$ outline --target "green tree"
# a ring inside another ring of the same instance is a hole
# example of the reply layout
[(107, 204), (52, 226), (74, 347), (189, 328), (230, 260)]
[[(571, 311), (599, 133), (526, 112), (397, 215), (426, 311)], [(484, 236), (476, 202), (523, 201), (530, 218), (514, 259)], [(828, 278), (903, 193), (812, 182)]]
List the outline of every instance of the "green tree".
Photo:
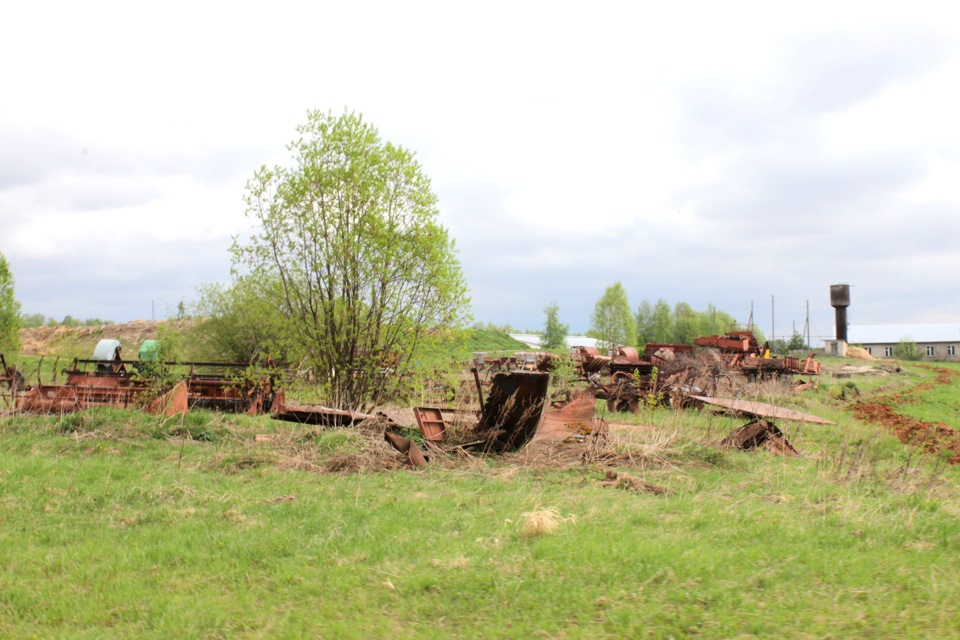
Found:
[(787, 351), (793, 351), (800, 350), (804, 349), (805, 345), (804, 337), (800, 334), (794, 331), (791, 337), (787, 342), (786, 347)]
[(694, 341), (697, 337), (716, 335), (721, 335), (733, 330), (737, 330), (741, 327), (732, 316), (718, 309), (713, 305), (709, 304), (706, 310), (697, 312), (697, 319), (694, 334)]
[(304, 356), (303, 350), (290, 343), (288, 315), (276, 303), (282, 293), (275, 281), (264, 280), (256, 281), (246, 276), (238, 276), (231, 285), (211, 284), (198, 287), (198, 299), (190, 311), (197, 319), (192, 328), (186, 332), (183, 342), (189, 352), (201, 360), (227, 360), (231, 362), (254, 364), (270, 356), (286, 362), (299, 362)]
[(247, 275), (253, 283), (280, 283), (277, 295), (267, 295), (289, 322), (287, 335), (298, 340), (323, 387), (324, 401), (339, 407), (369, 407), (398, 384), (401, 376), (414, 363), (417, 350), (443, 327), (460, 326), (467, 320), (469, 299), (452, 238), (438, 220), (437, 198), (413, 153), (381, 139), (378, 130), (354, 112), (338, 115), (313, 110), (289, 147), (293, 166), (262, 167), (246, 185), (247, 215), (259, 225), (247, 243), (235, 242), (232, 249), (234, 272)]
[(666, 300), (660, 298), (656, 303), (653, 309), (652, 326), (650, 342), (661, 344), (667, 344), (676, 342), (675, 338), (673, 322), (673, 315), (670, 307)]
[(902, 360), (912, 361), (921, 359), (921, 354), (915, 342), (908, 336), (904, 336), (894, 348), (893, 352), (895, 357)]
[(752, 331), (759, 346), (763, 346), (767, 341), (764, 333), (757, 325), (753, 325), (752, 327), (746, 330)]
[(36, 313), (32, 314), (21, 314), (21, 326), (25, 328), (43, 327), (47, 321), (47, 319), (45, 315), (41, 313)]
[(20, 305), (15, 298), (14, 292), (15, 278), (4, 255), (0, 252), (0, 353), (11, 354), (19, 350), (20, 344), (19, 335), (20, 323)]
[(698, 313), (699, 317), (697, 337), (723, 334), (736, 329), (740, 326), (734, 318), (725, 312), (718, 310), (714, 305), (709, 304), (706, 310)]
[(622, 284), (618, 281), (606, 289), (604, 294), (597, 302), (591, 318), (592, 328), (596, 335), (610, 346), (619, 345), (634, 345), (636, 340), (636, 331), (634, 318), (631, 313), (627, 296)]
[(654, 326), (653, 307), (646, 299), (639, 304), (635, 317), (635, 321), (637, 341), (639, 347), (651, 342), (656, 342), (653, 338), (654, 332)]
[(566, 350), (566, 337), (569, 332), (569, 325), (560, 323), (559, 318), (559, 305), (554, 301), (545, 307), (546, 321), (542, 344), (543, 348), (553, 350)]
[(674, 341), (681, 344), (691, 344), (699, 335), (700, 318), (696, 311), (686, 302), (678, 302), (674, 308)]

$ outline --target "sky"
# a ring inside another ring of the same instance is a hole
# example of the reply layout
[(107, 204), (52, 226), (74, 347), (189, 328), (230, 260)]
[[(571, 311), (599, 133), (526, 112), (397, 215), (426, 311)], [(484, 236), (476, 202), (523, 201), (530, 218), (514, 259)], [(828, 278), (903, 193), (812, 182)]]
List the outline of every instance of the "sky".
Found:
[(169, 317), (205, 283), (229, 282), (231, 239), (251, 232), (243, 201), (245, 184), (259, 166), (289, 163), (288, 145), (309, 110), (360, 112), (387, 140), (414, 151), (440, 200), (440, 219), (455, 239), (477, 321), (534, 330), (545, 325), (544, 307), (555, 300), (572, 332), (587, 331), (593, 306), (612, 283), (622, 281), (634, 310), (643, 300), (717, 307), (744, 323), (752, 317), (768, 337), (803, 329), (808, 301), (813, 339), (834, 335), (829, 284), (851, 284), (850, 324), (960, 321), (960, 9), (947, 2), (591, 2), (141, 2), (86, 2), (6, 3), (0, 27), (0, 250), (10, 263), (23, 312), (121, 321)]

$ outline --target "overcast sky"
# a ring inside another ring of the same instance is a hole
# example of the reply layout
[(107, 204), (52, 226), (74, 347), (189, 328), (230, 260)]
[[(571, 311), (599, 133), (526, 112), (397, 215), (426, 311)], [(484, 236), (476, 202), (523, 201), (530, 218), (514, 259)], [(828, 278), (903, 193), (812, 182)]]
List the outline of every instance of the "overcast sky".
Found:
[(439, 196), (442, 220), (456, 239), (477, 319), (529, 330), (544, 326), (543, 307), (555, 299), (572, 331), (586, 331), (594, 304), (609, 284), (622, 280), (634, 309), (643, 299), (716, 306), (745, 322), (754, 303), (754, 319), (770, 337), (772, 296), (778, 336), (802, 328), (808, 299), (813, 336), (833, 334), (829, 284), (851, 283), (850, 322), (856, 324), (957, 321), (960, 315), (960, 13), (951, 3), (534, 2), (335, 2), (208, 3), (6, 2), (0, 22), (0, 248), (10, 263), (24, 312), (128, 320), (166, 317), (202, 283), (229, 280), (231, 237), (249, 228), (242, 202), (245, 182), (258, 166), (286, 162), (286, 146), (309, 109), (360, 111), (389, 140), (415, 151)]

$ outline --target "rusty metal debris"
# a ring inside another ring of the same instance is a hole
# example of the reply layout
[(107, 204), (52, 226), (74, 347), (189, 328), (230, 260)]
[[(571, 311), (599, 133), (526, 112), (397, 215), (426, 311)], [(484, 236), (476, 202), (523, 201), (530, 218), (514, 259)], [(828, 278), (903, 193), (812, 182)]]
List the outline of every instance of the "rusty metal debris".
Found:
[[(478, 439), (472, 442), (458, 444), (454, 449), (461, 453), (470, 450), (499, 453), (520, 449), (537, 436), (544, 417), (549, 374), (541, 372), (520, 372), (494, 374), (489, 395), (483, 404), (483, 410), (474, 432)], [(446, 426), (440, 408), (414, 408), (414, 413), (425, 442), (437, 450), (446, 437)], [(426, 465), (426, 460), (416, 443), (397, 432), (397, 424), (384, 430), (384, 438), (414, 466)], [(559, 417), (561, 426), (570, 416), (585, 417), (587, 408), (591, 418), (595, 400), (588, 394)]]
[(581, 377), (585, 378), (592, 374), (599, 373), (608, 367), (611, 359), (609, 356), (603, 356), (596, 347), (582, 346), (578, 346), (573, 348), (573, 360)]
[(702, 337), (695, 339), (694, 343), (698, 346), (713, 348), (725, 354), (733, 354), (761, 356), (761, 349), (752, 331), (733, 331), (726, 334)]
[(647, 376), (651, 374), (656, 365), (652, 360), (640, 357), (638, 350), (632, 347), (618, 347), (611, 358), (608, 367), (610, 374), (614, 376), (621, 374), (627, 374), (633, 376)]
[(608, 470), (605, 475), (605, 479), (601, 483), (602, 486), (622, 489), (630, 491), (639, 492), (651, 493), (655, 495), (662, 495), (669, 492), (665, 487), (650, 484), (640, 478), (616, 471)]
[(543, 421), (538, 431), (538, 437), (556, 441), (578, 436), (582, 437), (591, 434), (595, 428), (594, 421), (597, 399), (596, 394), (592, 388), (577, 392), (566, 390), (557, 394), (558, 398), (552, 401), (544, 416)]
[[(8, 408), (12, 408), (15, 404), (18, 392), (26, 387), (26, 381), (23, 373), (18, 370), (15, 365), (8, 365), (3, 354), (0, 354), (0, 397)], [(6, 390), (4, 393), (4, 386)]]
[(148, 413), (170, 417), (182, 414), (187, 412), (189, 408), (188, 391), (187, 384), (181, 381), (168, 391), (155, 398), (148, 403), (145, 409)]
[(763, 447), (774, 453), (793, 456), (799, 455), (799, 452), (773, 423), (764, 419), (759, 419), (733, 430), (721, 443), (721, 447), (745, 450), (750, 450)]
[(545, 410), (549, 375), (541, 372), (514, 372), (496, 374), (493, 379), (490, 393), (485, 403), (484, 410), (475, 431), (483, 439), (482, 446), (484, 450), (497, 452), (510, 451), (521, 448), (534, 437), (541, 422)]
[(272, 411), (273, 419), (301, 424), (341, 427), (353, 426), (369, 420), (381, 420), (390, 425), (396, 424), (383, 413), (373, 414), (332, 408), (315, 404), (288, 404), (282, 402), (275, 402)]
[(834, 422), (820, 417), (795, 411), (766, 403), (701, 396), (691, 396), (691, 399), (701, 403), (720, 407), (740, 415), (751, 416), (761, 418), (769, 418), (829, 425), (835, 424)]
[[(175, 415), (191, 408), (210, 408), (222, 411), (257, 414), (269, 411), (275, 398), (282, 397), (282, 390), (277, 385), (278, 377), (269, 371), (251, 374), (249, 365), (236, 363), (134, 361), (123, 361), (119, 341), (105, 339), (98, 343), (92, 359), (75, 358), (71, 368), (63, 370), (67, 380), (62, 384), (39, 384), (29, 387), (23, 384), (23, 376), (14, 371), (17, 382), (12, 393), (16, 410), (25, 413), (67, 413), (93, 407), (141, 408), (149, 412)], [(3, 361), (3, 371), (13, 370)]]
[(187, 388), (185, 383), (181, 382), (165, 392), (158, 394), (153, 387), (133, 380), (104, 377), (90, 378), (91, 384), (36, 385), (18, 398), (16, 408), (18, 412), (38, 414), (64, 414), (94, 407), (139, 408), (149, 413), (171, 417), (187, 411)]
[[(590, 363), (588, 367), (581, 366), (581, 372), (592, 369), (596, 371), (585, 376), (597, 393), (598, 398), (606, 400), (608, 410), (614, 412), (636, 412), (646, 406), (670, 406), (677, 408), (691, 406), (693, 397), (708, 397), (715, 393), (721, 378), (742, 374), (750, 380), (785, 377), (793, 374), (816, 375), (821, 370), (812, 353), (808, 358), (770, 356), (768, 348), (759, 346), (751, 331), (736, 331), (720, 336), (711, 336), (697, 339), (698, 349), (691, 345), (661, 344), (649, 343), (642, 356), (632, 347), (618, 347), (606, 360), (580, 347), (581, 360)], [(604, 370), (611, 375), (606, 382), (599, 377)]]
[(446, 425), (440, 408), (434, 408), (418, 407), (414, 409), (414, 413), (417, 424), (426, 441), (438, 444), (443, 443), (447, 438), (447, 434)]
[(636, 376), (623, 372), (616, 372), (609, 383), (602, 383), (596, 375), (592, 376), (589, 380), (596, 392), (596, 396), (600, 399), (606, 400), (608, 412), (625, 412), (636, 413), (645, 405), (654, 406), (660, 404), (664, 397), (659, 394), (657, 379), (651, 376)]
[(388, 430), (384, 432), (384, 439), (400, 453), (406, 456), (409, 464), (415, 467), (421, 467), (427, 465), (427, 459), (417, 445), (411, 440), (394, 432)]
[(820, 374), (820, 365), (812, 354), (805, 360), (791, 356), (778, 357), (776, 356), (763, 358), (752, 356), (744, 356), (740, 358), (734, 358), (731, 363), (732, 367), (737, 367), (744, 373), (752, 377), (772, 377), (796, 374)]
[(759, 345), (752, 331), (734, 331), (726, 334), (697, 338), (694, 343), (698, 346), (713, 349), (719, 352), (730, 368), (739, 370), (751, 377), (772, 377), (795, 374), (820, 374), (820, 365), (811, 353), (805, 360), (792, 356), (779, 357), (770, 355), (769, 345)]

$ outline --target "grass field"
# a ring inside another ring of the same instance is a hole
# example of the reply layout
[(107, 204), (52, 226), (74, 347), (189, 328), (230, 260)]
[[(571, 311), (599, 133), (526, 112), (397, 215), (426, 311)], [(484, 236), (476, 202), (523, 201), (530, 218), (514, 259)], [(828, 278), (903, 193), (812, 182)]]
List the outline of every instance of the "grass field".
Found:
[[(781, 424), (802, 455), (797, 458), (720, 450), (715, 444), (743, 419), (662, 409), (605, 418), (635, 425), (612, 430), (608, 449), (617, 465), (582, 464), (562, 450), (532, 450), (497, 458), (440, 456), (421, 472), (402, 468), (387, 445), (359, 431), (320, 430), (255, 418), (196, 412), (169, 423), (133, 411), (97, 410), (60, 418), (0, 418), (0, 637), (11, 638), (616, 637), (948, 637), (960, 635), (960, 477), (955, 467), (903, 445), (880, 427), (853, 421), (848, 411), (855, 390), (863, 396), (906, 390), (935, 375), (911, 365), (903, 375), (822, 379), (819, 389), (792, 396), (772, 386), (763, 398), (836, 420), (837, 426)], [(931, 418), (954, 425), (958, 390), (956, 384), (927, 391), (914, 406), (936, 406)], [(612, 469), (637, 482), (605, 482)], [(644, 491), (641, 481), (665, 491)]]

